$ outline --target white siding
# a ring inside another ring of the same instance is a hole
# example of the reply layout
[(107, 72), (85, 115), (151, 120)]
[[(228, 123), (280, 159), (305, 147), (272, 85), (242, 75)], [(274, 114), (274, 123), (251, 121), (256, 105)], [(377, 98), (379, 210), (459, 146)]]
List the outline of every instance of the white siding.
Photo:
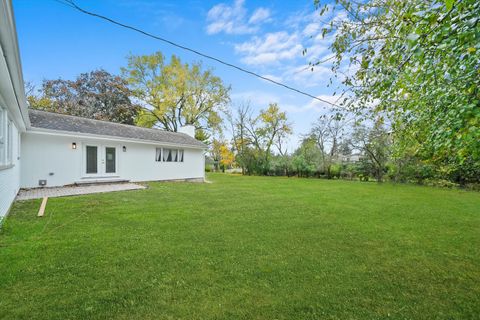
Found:
[[(85, 174), (84, 162), (85, 152), (84, 148), (85, 144), (112, 147), (116, 147), (117, 153), (117, 172), (113, 178), (134, 181), (144, 181), (204, 178), (204, 155), (203, 150), (178, 147), (185, 150), (184, 162), (155, 162), (156, 147), (163, 147), (159, 145), (120, 141), (112, 141), (93, 138), (82, 139), (65, 136), (41, 134), (27, 131), (22, 142), (22, 162), (21, 187), (38, 187), (41, 179), (47, 180), (47, 186), (60, 186), (72, 184), (76, 182), (89, 180)], [(77, 144), (77, 149), (72, 149), (73, 141)], [(127, 148), (123, 153), (123, 146)], [(101, 178), (107, 175), (100, 175)]]
[(0, 169), (0, 221), (5, 216), (8, 211), (18, 192), (20, 183), (20, 162), (18, 158), (19, 154), (20, 137), (18, 133), (18, 129), (13, 122), (12, 131), (12, 164), (5, 167), (7, 168)]

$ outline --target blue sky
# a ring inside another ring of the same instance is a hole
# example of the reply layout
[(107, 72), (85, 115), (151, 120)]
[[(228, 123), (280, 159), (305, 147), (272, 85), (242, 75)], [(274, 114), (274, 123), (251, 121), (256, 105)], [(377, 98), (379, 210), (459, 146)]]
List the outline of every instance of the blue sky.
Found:
[[(319, 67), (313, 72), (303, 70), (309, 61), (329, 57), (328, 39), (320, 39), (320, 28), (326, 18), (319, 18), (313, 7), (313, 0), (277, 1), (231, 0), (210, 1), (190, 0), (181, 1), (127, 0), (110, 0), (98, 1), (76, 0), (78, 5), (88, 10), (102, 14), (241, 66), (333, 102), (336, 98), (331, 96), (334, 89), (326, 87), (331, 74), (328, 66)], [(177, 55), (185, 62), (202, 61), (205, 67), (210, 67), (232, 88), (231, 95), (233, 104), (248, 100), (253, 108), (258, 110), (267, 106), (269, 102), (277, 102), (282, 110), (286, 111), (295, 129), (290, 143), (291, 149), (297, 143), (300, 136), (308, 131), (311, 124), (329, 106), (221, 65), (133, 32), (82, 14), (53, 0), (13, 0), (25, 80), (38, 85), (44, 79), (62, 78), (71, 79), (80, 73), (102, 68), (113, 73), (119, 73), (120, 68), (125, 65), (127, 54), (148, 54), (161, 50), (166, 56)], [(307, 56), (302, 55), (302, 48), (307, 48)]]

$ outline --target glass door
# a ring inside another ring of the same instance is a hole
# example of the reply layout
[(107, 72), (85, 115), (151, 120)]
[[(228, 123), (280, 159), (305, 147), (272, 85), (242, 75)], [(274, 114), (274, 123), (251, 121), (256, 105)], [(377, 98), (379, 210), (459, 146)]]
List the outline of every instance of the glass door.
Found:
[(105, 147), (105, 173), (112, 174), (112, 173), (116, 173), (116, 148), (114, 147)]
[(86, 174), (90, 174), (93, 175), (98, 174), (98, 147), (96, 146), (88, 146), (87, 144), (86, 149)]

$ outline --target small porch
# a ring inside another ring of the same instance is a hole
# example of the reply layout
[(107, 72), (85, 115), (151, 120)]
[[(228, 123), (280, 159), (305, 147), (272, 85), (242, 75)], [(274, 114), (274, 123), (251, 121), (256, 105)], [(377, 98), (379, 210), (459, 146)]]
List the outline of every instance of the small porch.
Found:
[(89, 194), (122, 191), (146, 189), (146, 187), (142, 185), (133, 183), (96, 183), (98, 184), (76, 185), (60, 187), (33, 188), (31, 189), (21, 189), (17, 195), (16, 200), (24, 200), (37, 199), (47, 197), (58, 197)]

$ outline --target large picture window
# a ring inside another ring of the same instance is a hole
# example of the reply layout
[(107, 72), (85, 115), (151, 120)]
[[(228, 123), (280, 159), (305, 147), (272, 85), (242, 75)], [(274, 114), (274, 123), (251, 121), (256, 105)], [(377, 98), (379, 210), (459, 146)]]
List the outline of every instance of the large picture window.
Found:
[(155, 161), (160, 162), (160, 161), (167, 162), (183, 162), (184, 160), (184, 150), (180, 149), (162, 148), (156, 148), (156, 152)]

